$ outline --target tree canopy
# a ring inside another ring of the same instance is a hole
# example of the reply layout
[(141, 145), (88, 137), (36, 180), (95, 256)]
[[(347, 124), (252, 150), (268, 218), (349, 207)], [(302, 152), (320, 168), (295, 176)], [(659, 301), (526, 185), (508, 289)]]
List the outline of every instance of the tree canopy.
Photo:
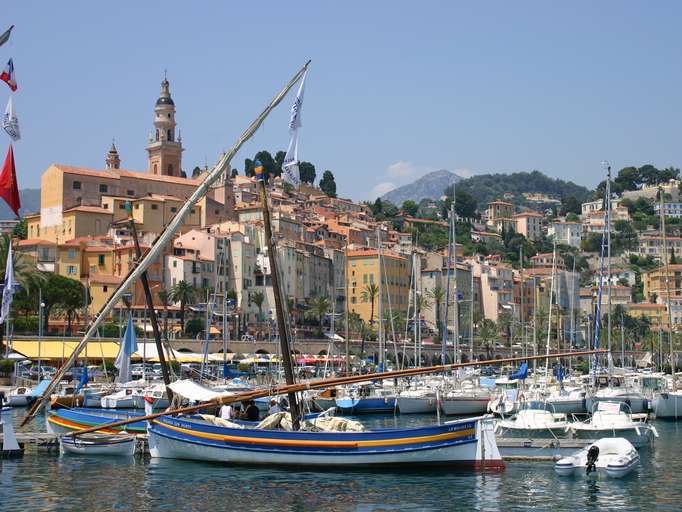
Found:
[(319, 183), (320, 188), (328, 197), (336, 197), (336, 185), (333, 173), (329, 170), (325, 170)]
[(315, 167), (312, 163), (305, 161), (299, 163), (299, 169), (300, 177), (301, 181), (308, 184), (313, 185), (316, 177)]

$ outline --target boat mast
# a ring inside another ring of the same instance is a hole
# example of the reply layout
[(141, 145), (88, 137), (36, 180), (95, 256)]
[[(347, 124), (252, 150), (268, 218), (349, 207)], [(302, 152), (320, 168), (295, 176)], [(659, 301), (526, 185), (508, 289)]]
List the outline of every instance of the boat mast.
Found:
[(345, 307), (345, 348), (346, 370), (346, 375), (350, 375), (351, 369), (350, 363), (349, 332), (349, 305), (348, 282), (348, 237), (347, 235), (344, 253), (344, 279), (345, 297), (344, 301)]
[(447, 264), (446, 275), (446, 286), (444, 312), (444, 320), (442, 324), (441, 355), (442, 360), (441, 364), (446, 364), (446, 355), (448, 335), (448, 321), (449, 311), (450, 289), (450, 285), (452, 254), (452, 239), (451, 241), (452, 233), (451, 225), (454, 214), (454, 206), (451, 204), (448, 232)]
[(453, 320), (454, 338), (453, 347), (454, 351), (453, 358), (453, 362), (459, 362), (459, 332), (460, 328), (459, 321), (459, 300), (458, 293), (457, 270), (457, 258), (456, 225), (454, 183), (453, 186), (452, 219), (452, 233), (453, 255), (453, 273), (454, 291), (453, 314)]
[[(573, 261), (571, 278), (570, 303), (570, 308), (571, 320), (570, 325), (569, 348), (568, 352), (572, 351), (575, 340), (576, 319), (575, 302), (575, 263), (576, 257), (574, 254)], [(572, 369), (572, 358), (569, 358), (569, 369)]]
[[(546, 346), (546, 356), (549, 356), (550, 352), (550, 344), (552, 320), (552, 301), (554, 293), (556, 265), (556, 238), (553, 243), (553, 247), (552, 268), (549, 299), (549, 305), (548, 322)], [(545, 358), (545, 386), (547, 385), (549, 374), (548, 375), (549, 357)]]
[(523, 253), (523, 247), (524, 246), (520, 245), (519, 250), (520, 274), (520, 307), (519, 318), (521, 331), (522, 355), (526, 355), (525, 330), (524, 321), (524, 296), (525, 292), (524, 283), (524, 276)]
[(100, 325), (108, 318), (110, 313), (126, 292), (152, 263), (159, 258), (163, 249), (171, 240), (174, 234), (178, 230), (199, 200), (205, 196), (212, 184), (216, 182), (224, 173), (229, 171), (230, 161), (239, 150), (254, 134), (271, 112), (284, 98), (289, 91), (307, 71), (310, 61), (308, 61), (277, 94), (266, 107), (242, 134), (230, 150), (222, 155), (218, 162), (199, 185), (153, 243), (151, 247), (105, 303), (93, 320), (84, 336), (65, 363), (55, 375), (40, 397), (35, 402), (22, 421), (23, 426), (42, 408), (44, 399), (52, 393), (57, 385), (72, 366), (89, 341), (96, 333)]
[(470, 331), (470, 361), (473, 361), (474, 357), (474, 266), (472, 261), (470, 268)]
[[(153, 299), (147, 276), (147, 272), (142, 272), (140, 279), (144, 292), (146, 302), (151, 323), (159, 360), (161, 367), (163, 380), (166, 387), (166, 391), (169, 402), (172, 402), (173, 397), (173, 393), (170, 387), (170, 371), (166, 359), (164, 349), (162, 342), (155, 309), (153, 303)], [(129, 210), (129, 222), (134, 243), (136, 255), (136, 259), (139, 261), (142, 255), (137, 232), (132, 214), (132, 210)]]
[(612, 346), (612, 291), (611, 268), (611, 166), (607, 164), (607, 179), (606, 188), (607, 202), (606, 207), (607, 251), (607, 280), (608, 284), (607, 303), (607, 329), (608, 363), (609, 381), (611, 380), (613, 371)]
[[(284, 369), (286, 384), (290, 386), (295, 383), (288, 328), (284, 308), (284, 303), (279, 280), (280, 277), (276, 249), (276, 243), (273, 236), (270, 213), (268, 205), (265, 178), (265, 172), (260, 161), (255, 161), (256, 174), (264, 222), (265, 240), (268, 252), (275, 305), (282, 360)], [(288, 397), (293, 429), (298, 431), (300, 418), (299, 408), (296, 392), (289, 392)]]
[(659, 213), (661, 224), (661, 231), (663, 243), (663, 253), (666, 293), (666, 302), (669, 324), (669, 329), (668, 333), (670, 352), (670, 361), (672, 381), (672, 386), (673, 392), (677, 390), (675, 375), (675, 368), (674, 353), (672, 329), (673, 329), (670, 295), (670, 278), (669, 263), (667, 245), (667, 237), (665, 220), (663, 196), (663, 189), (659, 186)]
[(382, 371), (385, 371), (384, 355), (385, 357), (383, 338), (384, 334), (383, 323), (383, 301), (382, 299), (383, 295), (382, 270), (381, 247), (381, 235), (380, 228), (378, 225), (376, 229), (377, 245), (378, 280), (378, 340), (379, 352), (378, 363)]

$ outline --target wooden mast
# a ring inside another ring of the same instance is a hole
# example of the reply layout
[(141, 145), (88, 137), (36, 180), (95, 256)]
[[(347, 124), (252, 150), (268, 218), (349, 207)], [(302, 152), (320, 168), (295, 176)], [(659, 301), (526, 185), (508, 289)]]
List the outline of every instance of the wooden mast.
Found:
[[(285, 318), (283, 299), (279, 279), (279, 274), (275, 241), (273, 237), (270, 213), (267, 200), (267, 192), (265, 184), (265, 173), (260, 161), (256, 160), (255, 165), (255, 172), (257, 180), (263, 215), (265, 234), (265, 242), (267, 246), (276, 312), (281, 353), (283, 362), (286, 384), (291, 387), (295, 382), (287, 322)], [(294, 390), (288, 393), (289, 406), (294, 430), (298, 430), (300, 419), (299, 405)]]
[[(164, 348), (162, 342), (155, 309), (146, 271), (141, 274), (140, 279), (143, 289), (151, 323), (160, 365), (161, 365), (163, 380), (166, 387), (166, 391), (169, 402), (173, 400), (173, 393), (170, 387), (171, 382), (169, 368), (165, 356)], [(132, 236), (134, 242), (136, 255), (136, 261), (139, 261), (142, 255), (134, 220), (132, 216), (132, 210), (129, 210), (129, 220)]]

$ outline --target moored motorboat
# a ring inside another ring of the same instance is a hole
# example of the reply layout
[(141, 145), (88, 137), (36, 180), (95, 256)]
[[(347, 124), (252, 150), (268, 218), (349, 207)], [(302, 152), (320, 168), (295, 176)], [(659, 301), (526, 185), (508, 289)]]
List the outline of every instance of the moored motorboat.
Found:
[(123, 409), (140, 407), (144, 408), (143, 397), (143, 391), (140, 389), (132, 388), (128, 387), (111, 394), (101, 397), (101, 407), (104, 409)]
[(61, 436), (59, 439), (61, 453), (67, 453), (83, 455), (90, 455), (127, 456), (131, 456), (135, 454), (136, 448), (136, 437), (127, 433), (123, 434), (103, 434), (91, 433), (81, 435), (76, 437), (68, 436)]
[(328, 432), (272, 430), (253, 428), (239, 428), (218, 426), (199, 417), (181, 417), (161, 416), (154, 419), (148, 431), (151, 457), (187, 459), (245, 464), (269, 464), (337, 467), (341, 466), (402, 465), (409, 466), (433, 464), (470, 466), (482, 468), (504, 468), (503, 462), (496, 445), (491, 418), (481, 417), (459, 420), (437, 425), (406, 429), (392, 429), (358, 432)]
[(27, 406), (35, 399), (32, 394), (32, 388), (21, 386), (11, 389), (6, 396), (6, 404), (12, 407), (16, 407)]
[(646, 422), (647, 414), (634, 415), (627, 411), (627, 405), (620, 402), (601, 402), (596, 404), (596, 409), (590, 418), (584, 422), (572, 422), (569, 427), (576, 437), (584, 439), (597, 439), (603, 437), (621, 437), (626, 439), (638, 448), (646, 445), (658, 436), (656, 428)]
[(496, 422), (496, 432), (499, 436), (506, 437), (543, 438), (553, 438), (566, 437), (569, 423), (565, 414), (559, 413), (555, 413), (545, 407), (528, 407), (518, 411), (514, 417)]
[(639, 465), (640, 457), (636, 449), (626, 438), (603, 438), (570, 456), (561, 459), (555, 463), (555, 472), (562, 476), (571, 476), (577, 474), (589, 475), (603, 472), (611, 478), (624, 478)]

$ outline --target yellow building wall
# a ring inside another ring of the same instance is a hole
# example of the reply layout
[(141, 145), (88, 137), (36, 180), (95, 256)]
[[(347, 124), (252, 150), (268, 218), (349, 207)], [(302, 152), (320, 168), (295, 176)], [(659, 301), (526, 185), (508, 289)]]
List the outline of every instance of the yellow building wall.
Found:
[[(57, 251), (57, 271), (60, 275), (74, 279), (79, 280), (81, 275), (81, 251), (79, 247), (70, 247), (59, 247)], [(71, 265), (75, 271), (70, 273), (68, 270)]]
[[(103, 252), (83, 252), (83, 267), (84, 275), (88, 275), (92, 276), (96, 274), (107, 275), (113, 275), (113, 251)], [(100, 256), (102, 256), (102, 261), (100, 265)]]
[[(363, 292), (368, 285), (372, 284), (379, 285), (379, 271), (378, 258), (374, 256), (353, 257), (349, 256), (347, 267), (348, 291), (349, 295), (349, 311), (356, 313), (365, 321), (369, 323), (372, 312), (372, 300), (363, 301)], [(389, 301), (393, 311), (405, 311), (407, 307), (409, 298), (409, 283), (410, 269), (406, 259), (383, 256), (383, 280), (382, 284), (383, 306), (384, 311), (388, 311)], [(374, 302), (373, 320), (376, 325), (378, 318), (378, 303), (379, 297), (377, 296)]]

